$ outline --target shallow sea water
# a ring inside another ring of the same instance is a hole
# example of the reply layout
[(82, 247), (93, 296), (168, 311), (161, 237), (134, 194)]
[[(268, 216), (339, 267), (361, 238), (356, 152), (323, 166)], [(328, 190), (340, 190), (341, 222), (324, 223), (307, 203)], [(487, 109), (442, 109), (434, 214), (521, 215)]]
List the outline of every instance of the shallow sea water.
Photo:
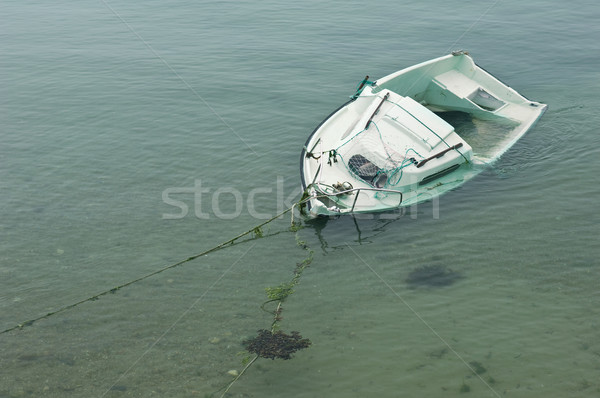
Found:
[[(598, 40), (598, 6), (593, 2), (462, 2), (349, 4), (345, 2), (225, 2), (37, 1), (3, 1), (0, 12), (0, 331), (60, 309), (216, 246), (272, 216), (300, 197), (298, 155), (312, 128), (349, 97), (365, 73), (375, 78), (457, 49), (467, 49), (478, 63), (527, 97), (550, 105), (540, 122), (494, 165), (460, 188), (431, 203), (380, 215), (306, 221), (297, 235), (316, 253), (284, 307), (283, 330), (297, 330), (313, 344), (289, 360), (258, 359), (232, 387), (230, 397), (366, 397), (428, 396), (587, 397), (600, 395), (599, 280), (598, 172), (600, 168)], [(0, 397), (218, 397), (232, 378), (228, 370), (242, 371), (242, 342), (271, 324), (271, 316), (261, 310), (266, 288), (290, 280), (295, 264), (305, 257), (286, 216), (264, 227), (264, 237), (238, 243), (0, 336)], [(407, 283), (410, 273), (424, 266), (448, 267), (462, 276), (451, 286), (414, 288)]]

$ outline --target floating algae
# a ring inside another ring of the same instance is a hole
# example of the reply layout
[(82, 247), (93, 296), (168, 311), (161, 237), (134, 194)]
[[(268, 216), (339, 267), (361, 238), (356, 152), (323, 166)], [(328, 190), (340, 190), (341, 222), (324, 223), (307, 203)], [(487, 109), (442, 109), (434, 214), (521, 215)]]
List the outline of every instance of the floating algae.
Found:
[(274, 332), (263, 329), (258, 331), (257, 337), (247, 340), (243, 342), (247, 351), (255, 354), (261, 357), (272, 359), (278, 358), (285, 359), (291, 359), (291, 355), (298, 350), (309, 347), (311, 343), (308, 339), (303, 338), (298, 332), (294, 331), (289, 335), (279, 330)]
[(458, 280), (463, 278), (462, 274), (442, 265), (426, 265), (415, 269), (408, 275), (406, 282), (410, 288), (427, 287), (440, 287), (452, 285), (454, 283)]

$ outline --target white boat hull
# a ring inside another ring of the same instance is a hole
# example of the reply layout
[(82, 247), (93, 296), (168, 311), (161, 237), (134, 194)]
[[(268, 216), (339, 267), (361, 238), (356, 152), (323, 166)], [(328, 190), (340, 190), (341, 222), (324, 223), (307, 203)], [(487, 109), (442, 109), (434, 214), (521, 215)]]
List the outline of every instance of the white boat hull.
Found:
[(536, 123), (546, 109), (546, 105), (530, 101), (477, 66), (467, 54), (462, 52), (445, 56), (404, 69), (367, 85), (348, 102), (334, 112), (316, 128), (307, 141), (301, 156), (302, 187), (309, 199), (307, 204), (309, 216), (385, 211), (429, 200), (462, 184), (482, 170), (480, 166), (494, 161), (506, 151)]

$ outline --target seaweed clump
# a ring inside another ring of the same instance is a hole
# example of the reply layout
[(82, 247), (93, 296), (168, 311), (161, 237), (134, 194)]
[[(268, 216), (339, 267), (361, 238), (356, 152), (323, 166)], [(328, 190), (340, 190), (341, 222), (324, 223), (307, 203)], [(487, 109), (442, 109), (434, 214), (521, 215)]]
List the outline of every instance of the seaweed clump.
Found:
[(291, 355), (298, 350), (309, 347), (311, 343), (309, 339), (302, 338), (298, 331), (292, 331), (290, 335), (279, 330), (274, 332), (263, 329), (260, 329), (256, 337), (243, 342), (248, 352), (254, 353), (260, 357), (273, 359), (277, 358), (286, 359), (291, 359)]
[(463, 278), (462, 274), (442, 265), (429, 265), (415, 268), (407, 277), (406, 282), (410, 288), (425, 287), (441, 287), (448, 286)]

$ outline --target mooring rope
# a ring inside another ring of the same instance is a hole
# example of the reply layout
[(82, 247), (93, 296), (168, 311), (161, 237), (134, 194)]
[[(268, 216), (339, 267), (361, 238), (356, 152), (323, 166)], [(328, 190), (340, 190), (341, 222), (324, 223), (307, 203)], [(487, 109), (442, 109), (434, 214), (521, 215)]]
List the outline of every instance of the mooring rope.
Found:
[[(273, 320), (270, 329), (272, 335), (278, 333), (279, 329), (279, 324), (283, 318), (281, 316), (283, 309), (282, 305), (289, 295), (294, 293), (293, 287), (298, 285), (303, 272), (313, 261), (314, 251), (308, 246), (306, 242), (300, 239), (298, 235), (298, 230), (292, 220), (292, 228), (295, 232), (296, 244), (308, 253), (306, 258), (302, 261), (296, 264), (292, 278), (289, 282), (265, 289), (269, 299), (260, 306), (261, 309), (273, 315)], [(243, 369), (225, 388), (219, 398), (224, 398), (227, 393), (242, 376), (259, 357), (275, 359), (276, 357), (289, 359), (289, 354), (299, 349), (306, 348), (312, 343), (307, 339), (302, 339), (303, 346), (285, 347), (286, 343), (282, 341), (278, 341), (262, 342), (263, 347), (257, 349), (253, 349), (248, 345), (246, 347), (247, 352), (255, 354), (251, 360), (247, 363)], [(275, 312), (265, 309), (265, 305), (273, 302), (278, 302)], [(300, 338), (299, 332), (293, 332), (292, 336), (296, 333), (296, 337)], [(306, 200), (302, 199), (298, 203), (302, 203)], [(245, 341), (244, 345), (251, 342)], [(287, 354), (287, 358), (282, 357)], [(210, 396), (219, 392), (217, 391)], [(260, 339), (257, 336), (256, 340)]]
[(228, 245), (232, 244), (237, 240), (249, 234), (259, 232), (261, 227), (275, 220), (289, 212), (292, 211), (292, 217), (291, 222), (294, 227), (294, 220), (293, 209), (297, 206), (301, 205), (311, 199), (310, 197), (303, 197), (299, 202), (295, 203), (289, 208), (285, 210), (264, 222), (259, 224), (248, 230), (230, 239), (200, 253), (194, 255), (185, 259), (169, 265), (137, 278), (76, 302), (62, 307), (58, 309), (8, 328), (0, 332), (0, 334), (4, 334), (14, 330), (23, 328), (29, 326), (38, 321), (63, 312), (76, 307), (87, 302), (94, 301), (110, 293), (115, 293), (121, 289), (146, 279), (170, 269), (181, 265), (191, 261), (197, 258), (221, 249)]

